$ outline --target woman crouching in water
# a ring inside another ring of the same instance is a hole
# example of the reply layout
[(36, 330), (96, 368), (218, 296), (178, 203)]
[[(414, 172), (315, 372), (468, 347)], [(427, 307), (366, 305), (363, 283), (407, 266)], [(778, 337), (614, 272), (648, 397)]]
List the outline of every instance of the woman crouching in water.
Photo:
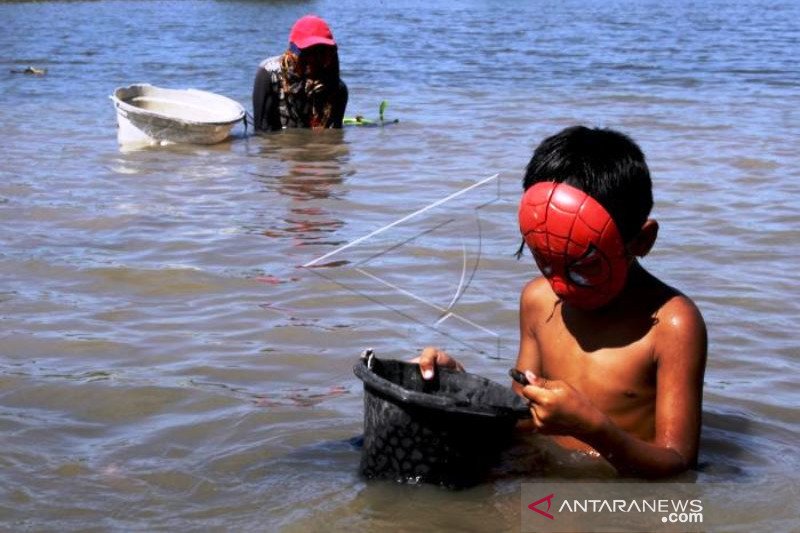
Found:
[(288, 48), (282, 55), (267, 58), (260, 64), (255, 77), (253, 93), (254, 126), (256, 131), (273, 131), (285, 128), (341, 128), (348, 97), (347, 87), (340, 78), (337, 46), (328, 24), (320, 18), (310, 14), (299, 19), (291, 29)]

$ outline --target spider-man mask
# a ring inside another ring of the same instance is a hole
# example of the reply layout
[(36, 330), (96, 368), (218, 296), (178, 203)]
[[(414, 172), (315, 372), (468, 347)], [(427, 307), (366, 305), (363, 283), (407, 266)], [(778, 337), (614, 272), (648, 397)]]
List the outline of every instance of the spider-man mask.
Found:
[(605, 305), (618, 295), (624, 286), (627, 275), (629, 263), (622, 238), (614, 221), (601, 204), (581, 190), (563, 183), (549, 182), (540, 182), (530, 188), (523, 194), (519, 209), (519, 221), (521, 233), (532, 252), (538, 267), (558, 297), (569, 304), (581, 309), (592, 310)]

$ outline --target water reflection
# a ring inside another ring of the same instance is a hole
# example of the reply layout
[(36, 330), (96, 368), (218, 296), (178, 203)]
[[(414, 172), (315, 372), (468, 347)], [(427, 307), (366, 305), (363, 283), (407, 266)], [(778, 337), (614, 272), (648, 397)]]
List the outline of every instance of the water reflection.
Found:
[(268, 217), (273, 223), (262, 231), (268, 237), (293, 239), (296, 245), (335, 245), (340, 243), (328, 238), (343, 226), (343, 221), (333, 216), (325, 206), (329, 201), (344, 198), (344, 178), (352, 173), (349, 167), (350, 151), (342, 130), (286, 130), (278, 133), (254, 137), (250, 140), (251, 156), (259, 160), (258, 169), (248, 172), (262, 184), (265, 192), (271, 193), (275, 192), (287, 198), (285, 215)]
[[(0, 521), (26, 529), (144, 529), (150, 523), (177, 530), (212, 529), (330, 530), (518, 530), (519, 484), (540, 477), (603, 477), (580, 458), (515, 447), (494, 482), (457, 495), (432, 487), (366, 484), (357, 477), (358, 453), (342, 441), (362, 430), (363, 402), (351, 361), (366, 346), (399, 358), (428, 342), (452, 345), (477, 373), (504, 377), (508, 361), (490, 359), (316, 275), (320, 270), (348, 284), (353, 268), (299, 269), (304, 264), (342, 245), (304, 247), (326, 241), (353, 240), (496, 170), (509, 182), (508, 194), (482, 218), (481, 267), (458, 309), (508, 342), (504, 357), (515, 356), (518, 288), (531, 276), (531, 264), (511, 261), (519, 176), (537, 141), (573, 122), (620, 128), (641, 142), (653, 169), (662, 236), (645, 266), (696, 298), (709, 326), (710, 343), (699, 472), (684, 474), (708, 482), (794, 476), (785, 490), (765, 492), (777, 507), (795, 508), (797, 480), (796, 317), (800, 316), (798, 255), (798, 195), (797, 108), (797, 2), (680, 2), (663, 9), (645, 1), (611, 12), (604, 3), (514, 4), (520, 16), (505, 17), (494, 2), (382, 4), (380, 9), (364, 1), (304, 2), (232, 2), (115, 2), (0, 2), (0, 42), (11, 67), (48, 67), (47, 76), (0, 75), (3, 158), (0, 164), (0, 315), (3, 321), (0, 405), (4, 450), (0, 455)], [(210, 147), (171, 146), (119, 153), (110, 90), (126, 82), (201, 88), (248, 103), (254, 67), (266, 51), (285, 48), (286, 32), (264, 32), (265, 20), (285, 30), (308, 7), (334, 16), (354, 112), (368, 112), (384, 97), (402, 121), (399, 127), (244, 136)], [(429, 300), (451, 302), (463, 270), (462, 238), (471, 231), (452, 224), (369, 262), (369, 272)], [(791, 530), (790, 523), (758, 501), (738, 530)], [(408, 311), (412, 307), (379, 286), (369, 290)], [(371, 240), (359, 253), (379, 253), (383, 243)], [(384, 235), (395, 243), (409, 235), (394, 230)], [(502, 72), (501, 83), (487, 83), (487, 73)], [(225, 46), (208, 46), (209, 35)]]

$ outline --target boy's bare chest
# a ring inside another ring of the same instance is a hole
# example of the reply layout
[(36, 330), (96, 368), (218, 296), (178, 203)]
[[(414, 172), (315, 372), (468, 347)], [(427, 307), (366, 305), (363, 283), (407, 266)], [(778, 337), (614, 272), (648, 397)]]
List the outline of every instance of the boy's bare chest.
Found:
[(543, 376), (548, 379), (557, 379), (565, 381), (586, 395), (599, 408), (609, 414), (621, 414), (646, 407), (651, 407), (655, 397), (655, 364), (648, 334), (632, 336), (629, 331), (614, 331), (614, 327), (607, 327), (593, 335), (577, 336), (563, 324), (556, 323), (539, 331), (537, 335)]

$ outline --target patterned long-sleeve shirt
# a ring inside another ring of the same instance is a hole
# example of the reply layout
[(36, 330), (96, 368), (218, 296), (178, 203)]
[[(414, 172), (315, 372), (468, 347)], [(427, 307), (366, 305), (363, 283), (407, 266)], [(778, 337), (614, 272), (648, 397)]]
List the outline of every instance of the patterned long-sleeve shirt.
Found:
[(281, 56), (275, 56), (266, 59), (260, 64), (255, 77), (253, 92), (253, 104), (254, 126), (256, 131), (272, 131), (287, 128), (297, 128), (312, 127), (312, 108), (318, 98), (325, 98), (329, 101), (331, 112), (320, 126), (327, 128), (341, 128), (348, 97), (347, 87), (341, 79), (337, 80), (339, 86), (325, 92), (321, 96), (302, 90), (287, 92), (284, 88), (285, 82), (281, 67)]

